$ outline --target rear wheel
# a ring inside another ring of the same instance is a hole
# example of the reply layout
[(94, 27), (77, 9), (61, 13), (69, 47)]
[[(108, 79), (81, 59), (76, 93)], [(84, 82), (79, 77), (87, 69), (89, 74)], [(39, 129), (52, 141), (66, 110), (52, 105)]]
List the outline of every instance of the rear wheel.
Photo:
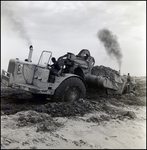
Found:
[(54, 95), (53, 98), (56, 101), (68, 102), (72, 102), (79, 99), (80, 98), (85, 98), (86, 93), (86, 89), (84, 84), (82, 80), (79, 78), (75, 77), (72, 77), (68, 78), (62, 82), (56, 90)]

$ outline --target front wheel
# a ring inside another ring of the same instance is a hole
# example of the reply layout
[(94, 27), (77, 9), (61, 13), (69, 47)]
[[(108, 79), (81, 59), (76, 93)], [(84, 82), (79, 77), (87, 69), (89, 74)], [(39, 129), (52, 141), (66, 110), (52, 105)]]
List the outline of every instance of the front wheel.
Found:
[(72, 77), (68, 78), (62, 82), (56, 90), (54, 95), (53, 98), (56, 101), (68, 102), (72, 102), (79, 99), (80, 98), (85, 98), (86, 93), (86, 89), (84, 84), (82, 80), (79, 78), (75, 77)]

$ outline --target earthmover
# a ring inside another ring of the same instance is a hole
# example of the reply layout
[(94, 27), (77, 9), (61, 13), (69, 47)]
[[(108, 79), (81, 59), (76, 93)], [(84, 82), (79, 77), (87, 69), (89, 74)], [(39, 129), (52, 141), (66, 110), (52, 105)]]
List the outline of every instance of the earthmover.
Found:
[(131, 91), (132, 89), (133, 91), (135, 82), (132, 79), (130, 83), (127, 82), (127, 76), (121, 76), (120, 73), (110, 68), (102, 66), (94, 66), (95, 60), (90, 54), (89, 50), (85, 49), (81, 50), (78, 55), (68, 52), (64, 55), (58, 58), (57, 60), (61, 68), (57, 73), (51, 74), (51, 64), (52, 52), (44, 50), (41, 54), (40, 58), (37, 64), (33, 63), (31, 59), (33, 51), (33, 45), (28, 48), (30, 49), (29, 53), (28, 58), (23, 61), (19, 60), (18, 58), (9, 60), (8, 69), (7, 71), (2, 70), (2, 83), (9, 87), (14, 88), (18, 88), (31, 93), (37, 97), (41, 95), (43, 97), (49, 96), (56, 101), (65, 101), (71, 102), (80, 98), (85, 98), (86, 93), (86, 89), (90, 87), (95, 88), (101, 89), (105, 89), (107, 93), (116, 94), (123, 94), (127, 86), (129, 85)]

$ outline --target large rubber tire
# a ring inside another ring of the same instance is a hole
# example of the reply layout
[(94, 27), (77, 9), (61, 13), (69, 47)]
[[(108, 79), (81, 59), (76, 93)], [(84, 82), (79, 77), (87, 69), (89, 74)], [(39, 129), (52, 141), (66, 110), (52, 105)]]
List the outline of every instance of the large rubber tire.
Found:
[(54, 95), (53, 98), (56, 101), (68, 102), (72, 102), (79, 99), (80, 98), (85, 98), (86, 93), (86, 89), (84, 84), (82, 80), (79, 78), (75, 77), (72, 77), (68, 78), (62, 82), (56, 90)]

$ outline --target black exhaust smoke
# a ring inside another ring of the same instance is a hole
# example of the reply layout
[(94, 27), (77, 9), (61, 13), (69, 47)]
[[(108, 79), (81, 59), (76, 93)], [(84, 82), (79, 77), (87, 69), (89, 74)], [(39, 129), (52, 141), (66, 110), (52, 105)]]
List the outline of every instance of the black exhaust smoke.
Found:
[(26, 31), (24, 20), (14, 12), (13, 8), (14, 8), (16, 2), (10, 2), (5, 1), (1, 2), (1, 14), (2, 12), (1, 16), (3, 20), (8, 26), (8, 28), (12, 30), (13, 31), (15, 32), (13, 33), (18, 33), (19, 37), (25, 41), (27, 45), (27, 46), (32, 44), (32, 43), (28, 34), (27, 29)]
[(120, 46), (117, 40), (117, 36), (112, 34), (112, 32), (107, 29), (104, 28), (104, 29), (99, 30), (97, 34), (98, 39), (104, 44), (105, 48), (105, 49), (107, 53), (110, 57), (111, 58), (113, 58), (114, 57), (117, 61), (119, 68), (119, 70), (121, 70), (122, 60), (123, 55), (122, 54)]

